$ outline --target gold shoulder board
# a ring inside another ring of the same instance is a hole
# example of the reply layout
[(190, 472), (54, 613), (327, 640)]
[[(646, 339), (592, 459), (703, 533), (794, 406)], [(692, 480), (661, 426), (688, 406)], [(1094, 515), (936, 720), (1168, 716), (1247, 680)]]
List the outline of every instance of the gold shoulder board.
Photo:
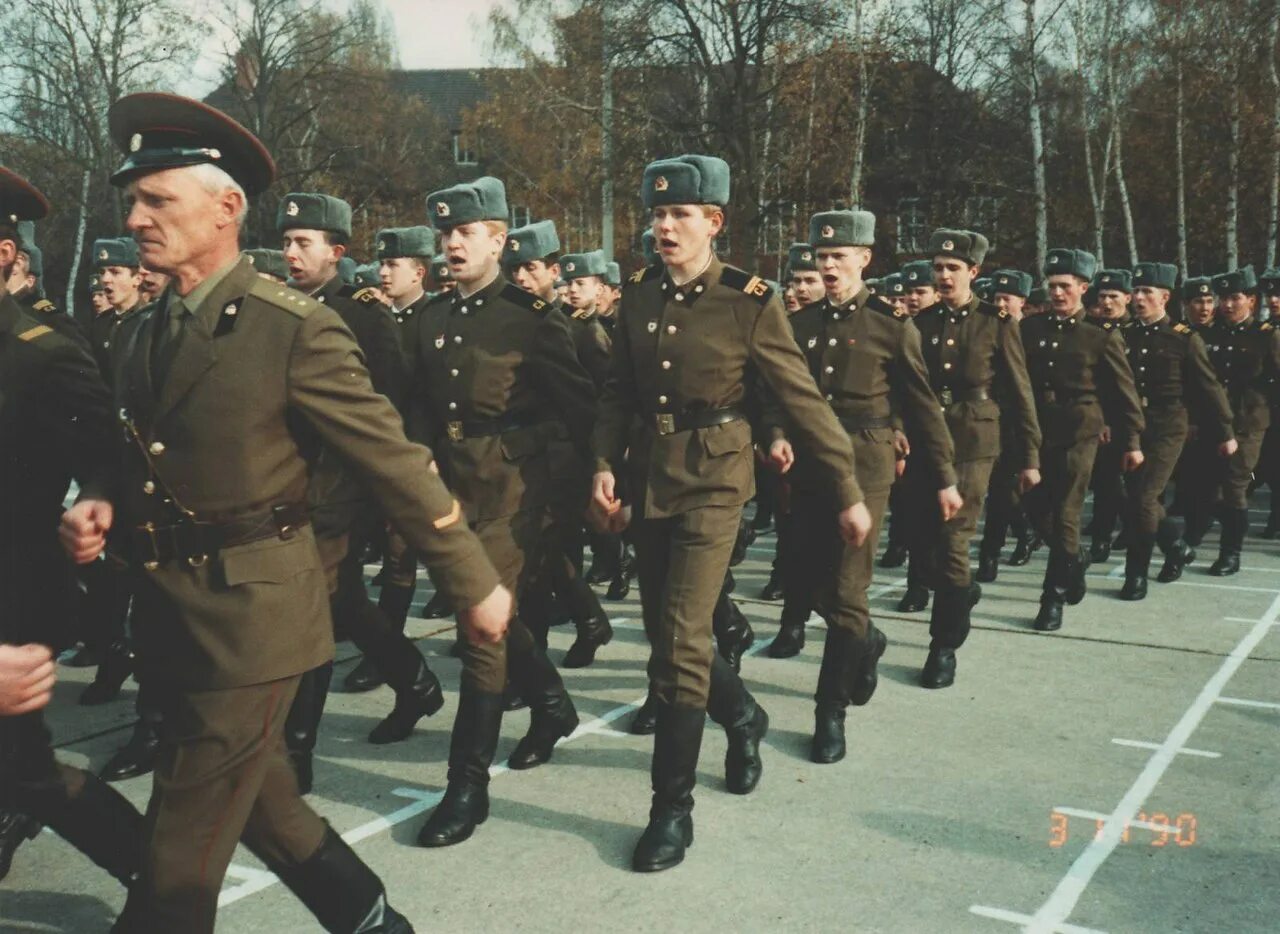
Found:
[(33, 341), (47, 334), (52, 333), (53, 329), (45, 325), (38, 325), (19, 334), (18, 339), (28, 342)]

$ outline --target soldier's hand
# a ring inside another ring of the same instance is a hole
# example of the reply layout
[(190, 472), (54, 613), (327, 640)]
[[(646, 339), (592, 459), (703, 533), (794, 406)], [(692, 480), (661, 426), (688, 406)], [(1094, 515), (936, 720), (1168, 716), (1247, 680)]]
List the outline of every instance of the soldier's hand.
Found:
[(608, 517), (606, 531), (611, 534), (621, 534), (628, 527), (632, 514), (632, 507), (624, 505), (613, 513)]
[(1023, 495), (1041, 483), (1041, 474), (1039, 470), (1035, 468), (1028, 468), (1021, 471), (1019, 479), (1019, 491)]
[(845, 542), (855, 547), (860, 547), (864, 544), (870, 533), (872, 522), (869, 511), (864, 503), (859, 503), (841, 511), (838, 516), (838, 523), (841, 535)]
[(1105, 445), (1110, 443), (1112, 439), (1112, 434), (1109, 426), (1104, 426), (1099, 436), (1100, 444)]
[(778, 474), (786, 474), (793, 465), (795, 460), (793, 447), (788, 440), (780, 439), (773, 442), (770, 448), (769, 455), (769, 462)]
[(85, 499), (76, 503), (63, 514), (59, 530), (59, 537), (63, 548), (76, 564), (86, 564), (95, 560), (105, 547), (106, 535), (113, 523), (113, 508), (111, 503), (105, 500)]
[(600, 511), (602, 515), (609, 516), (620, 508), (621, 503), (615, 496), (615, 488), (616, 480), (614, 474), (610, 471), (601, 471), (594, 474), (592, 486), (592, 502)]
[(902, 431), (894, 429), (893, 434), (893, 445), (896, 459), (900, 461), (906, 458), (910, 455), (911, 448), (908, 439)]
[(943, 522), (949, 521), (956, 515), (963, 506), (963, 500), (956, 486), (952, 485), (939, 491), (938, 496)]
[(904, 475), (906, 466), (906, 458), (897, 458), (894, 465), (895, 479), (901, 478)]
[(1144, 462), (1145, 458), (1143, 454), (1140, 450), (1126, 451), (1123, 457), (1122, 465), (1124, 472), (1133, 472), (1140, 468)]
[(509, 591), (503, 585), (499, 585), (479, 603), (458, 613), (458, 619), (467, 640), (473, 644), (496, 643), (504, 637), (513, 614), (513, 600)]
[(0, 716), (13, 716), (28, 713), (42, 708), (48, 704), (56, 678), (55, 667), (50, 650), (43, 645), (31, 644), (19, 646), (2, 644), (0, 648)]
[(1238, 441), (1234, 438), (1222, 443), (1219, 447), (1219, 452), (1222, 457), (1228, 458), (1234, 455), (1238, 449)]

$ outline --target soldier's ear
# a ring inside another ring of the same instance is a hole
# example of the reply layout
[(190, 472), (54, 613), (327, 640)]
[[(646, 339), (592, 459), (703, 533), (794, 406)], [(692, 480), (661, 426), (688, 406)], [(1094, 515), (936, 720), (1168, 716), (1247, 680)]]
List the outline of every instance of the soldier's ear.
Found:
[(16, 243), (11, 239), (7, 239), (0, 240), (0, 271), (6, 279), (11, 272), (17, 258), (17, 250)]
[(335, 243), (331, 245), (334, 257), (337, 261), (341, 259), (346, 255), (347, 249), (346, 244), (340, 243)]

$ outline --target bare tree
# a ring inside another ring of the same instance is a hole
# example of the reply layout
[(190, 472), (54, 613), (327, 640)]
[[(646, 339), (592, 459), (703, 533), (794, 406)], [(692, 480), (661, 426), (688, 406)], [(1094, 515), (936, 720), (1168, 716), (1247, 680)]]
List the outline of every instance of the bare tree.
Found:
[(69, 313), (74, 313), (74, 288), (86, 230), (93, 225), (114, 234), (123, 220), (122, 203), (106, 181), (118, 158), (107, 131), (106, 116), (110, 104), (131, 91), (167, 86), (179, 67), (190, 61), (204, 31), (182, 5), (171, 0), (15, 0), (2, 26), (7, 61), (0, 73), (0, 87), (5, 99), (5, 116), (16, 135), (56, 155), (59, 162), (75, 167), (79, 192), (74, 247), (69, 258), (71, 274), (63, 305)]
[(1266, 267), (1274, 267), (1277, 255), (1277, 241), (1280, 236), (1280, 67), (1277, 62), (1277, 57), (1280, 53), (1280, 0), (1274, 0), (1268, 4), (1267, 14), (1268, 26), (1268, 42), (1265, 50), (1267, 67), (1268, 86), (1272, 96), (1272, 106), (1270, 136), (1270, 169), (1269, 202), (1266, 249)]

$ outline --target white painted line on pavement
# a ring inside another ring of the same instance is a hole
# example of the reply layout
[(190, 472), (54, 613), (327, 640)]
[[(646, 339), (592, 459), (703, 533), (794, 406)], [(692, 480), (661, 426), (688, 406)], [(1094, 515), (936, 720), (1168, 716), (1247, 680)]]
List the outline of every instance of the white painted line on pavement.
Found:
[(1280, 710), (1280, 703), (1259, 701), (1240, 698), (1221, 696), (1217, 698), (1217, 703), (1238, 706), (1253, 708)]
[[(1111, 743), (1118, 745), (1128, 747), (1152, 750), (1162, 749), (1162, 745), (1151, 742), (1116, 738), (1112, 738)], [(1221, 753), (1188, 748), (1175, 749), (1174, 753), (1211, 758), (1221, 758)]]
[[(1061, 806), (1055, 806), (1052, 810), (1056, 813), (1060, 813), (1072, 817), (1079, 817), (1085, 819), (1105, 822), (1111, 818), (1107, 815), (1100, 812)], [(1149, 830), (1159, 833), (1171, 833), (1176, 835), (1180, 832), (1177, 827), (1165, 824), (1148, 821), (1136, 821), (1129, 821), (1128, 826)]]
[(1075, 860), (1054, 891), (1030, 920), (1026, 929), (1034, 934), (1060, 931), (1095, 874), (1120, 843), (1125, 821), (1131, 821), (1158, 784), (1178, 753), (1201, 723), (1227, 683), (1262, 640), (1280, 615), (1280, 594), (1276, 594), (1262, 617), (1240, 641), (1209, 680), (1157, 750), (1108, 818), (1101, 835), (1092, 840)]
[[(1031, 916), (993, 907), (977, 905), (972, 905), (969, 910), (976, 915), (1019, 925), (1028, 925), (1034, 920)], [(1100, 931), (1068, 924), (1062, 924), (1052, 930), (1057, 934), (1105, 934)]]
[[(1223, 617), (1224, 620), (1243, 623), (1256, 624), (1260, 621), (1255, 618), (1237, 617), (1227, 616), (1229, 617)], [(1280, 621), (1273, 621), (1271, 625), (1280, 625)]]

